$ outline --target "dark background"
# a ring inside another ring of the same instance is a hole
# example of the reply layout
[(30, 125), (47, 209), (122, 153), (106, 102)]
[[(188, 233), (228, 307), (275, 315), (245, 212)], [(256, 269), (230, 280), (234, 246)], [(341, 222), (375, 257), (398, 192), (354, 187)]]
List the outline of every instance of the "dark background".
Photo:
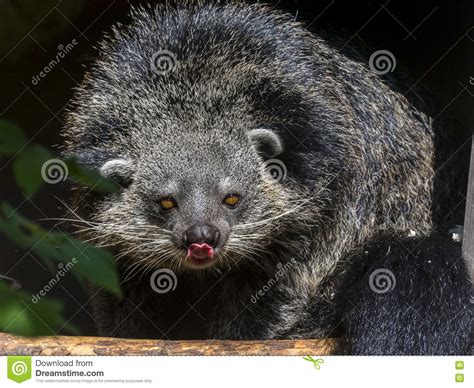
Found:
[[(273, 1), (276, 7), (287, 11), (316, 31), (321, 29), (342, 35), (350, 45), (369, 47), (371, 51), (382, 49), (392, 51), (397, 61), (396, 72), (404, 72), (419, 86), (425, 87), (438, 104), (436, 119), (447, 118), (455, 122), (450, 135), (463, 141), (471, 136), (474, 119), (473, 99), (474, 93), (474, 4), (471, 0), (442, 2), (430, 0), (405, 2), (399, 1), (355, 1), (322, 0), (318, 1)], [(0, 116), (18, 123), (33, 141), (51, 147), (61, 143), (60, 132), (65, 111), (74, 87), (81, 81), (85, 67), (97, 55), (92, 46), (115, 21), (126, 21), (129, 3), (136, 4), (140, 1), (82, 0), (0, 0)], [(23, 214), (35, 220), (62, 216), (63, 208), (59, 200), (67, 197), (60, 185), (51, 185), (32, 198), (28, 198), (16, 188), (11, 175), (11, 163), (3, 159), (0, 163), (0, 200), (7, 200)], [(0, 273), (18, 280), (24, 289), (36, 293), (53, 277), (33, 252), (20, 251), (0, 234)], [(94, 334), (95, 330), (87, 295), (68, 274), (47, 296), (65, 302), (65, 316), (85, 334)], [(79, 43), (51, 72), (36, 85), (32, 85), (32, 77), (38, 74), (58, 54), (58, 45), (70, 43), (75, 38)], [(455, 210), (461, 224), (464, 204), (461, 200)], [(39, 221), (46, 228), (54, 228), (54, 221)], [(470, 145), (466, 142), (463, 151), (467, 150)]]

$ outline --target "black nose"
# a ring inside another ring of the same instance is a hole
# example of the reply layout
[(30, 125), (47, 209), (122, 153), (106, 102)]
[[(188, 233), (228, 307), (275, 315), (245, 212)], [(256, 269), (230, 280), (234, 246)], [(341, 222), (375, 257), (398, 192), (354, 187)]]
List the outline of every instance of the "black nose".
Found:
[(183, 244), (187, 247), (194, 243), (206, 243), (214, 248), (219, 244), (220, 233), (218, 229), (213, 226), (209, 225), (194, 225), (189, 228), (183, 233)]

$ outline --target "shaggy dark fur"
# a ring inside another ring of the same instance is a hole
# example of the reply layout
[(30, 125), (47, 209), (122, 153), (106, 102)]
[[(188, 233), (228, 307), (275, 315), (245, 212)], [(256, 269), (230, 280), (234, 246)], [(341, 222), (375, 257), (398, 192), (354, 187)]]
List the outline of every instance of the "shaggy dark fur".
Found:
[[(116, 25), (112, 34), (100, 44), (100, 55), (77, 92), (65, 133), (67, 154), (74, 154), (81, 162), (120, 182), (123, 191), (115, 196), (76, 198), (77, 216), (84, 237), (115, 250), (121, 271), (125, 298), (120, 302), (98, 289), (93, 295), (101, 335), (132, 337), (257, 339), (347, 336), (351, 353), (461, 353), (467, 349), (467, 336), (473, 321), (466, 304), (469, 285), (457, 247), (449, 243), (433, 257), (429, 238), (436, 226), (433, 221), (436, 150), (432, 120), (398, 92), (394, 82), (371, 72), (366, 62), (348, 57), (323, 38), (308, 33), (301, 24), (263, 5), (180, 2), (134, 10), (130, 26)], [(219, 231), (215, 258), (209, 268), (195, 268), (188, 260), (182, 238), (192, 225), (207, 225)], [(360, 265), (355, 258), (367, 244), (380, 248), (368, 251), (367, 269), (389, 269), (399, 261), (394, 289), (382, 294), (370, 290), (365, 274), (350, 275)], [(160, 295), (150, 288), (150, 274), (163, 267), (177, 274), (177, 290)], [(166, 51), (173, 69), (161, 73), (156, 71), (156, 54)], [(240, 193), (241, 202), (232, 210), (222, 204), (228, 193)], [(410, 257), (395, 243), (400, 240), (414, 248), (419, 240), (426, 242)], [(172, 198), (177, 206), (167, 212), (159, 205), (162, 198)], [(409, 307), (423, 305), (417, 316)], [(440, 276), (455, 262), (448, 277)], [(350, 285), (352, 292), (338, 298)], [(440, 199), (447, 186), (440, 184)], [(439, 327), (450, 327), (443, 335)]]
[[(437, 354), (455, 355), (460, 354), (471, 354), (472, 350), (471, 346), (473, 321), (469, 275), (462, 257), (460, 244), (450, 240), (447, 232), (443, 233), (438, 232), (426, 238), (402, 239), (398, 241), (392, 238), (377, 240), (373, 246), (364, 248), (366, 253), (354, 258), (340, 296), (345, 336), (351, 353), (368, 355)], [(396, 283), (393, 291), (377, 294), (370, 287), (369, 276), (374, 271), (381, 268), (392, 271)]]

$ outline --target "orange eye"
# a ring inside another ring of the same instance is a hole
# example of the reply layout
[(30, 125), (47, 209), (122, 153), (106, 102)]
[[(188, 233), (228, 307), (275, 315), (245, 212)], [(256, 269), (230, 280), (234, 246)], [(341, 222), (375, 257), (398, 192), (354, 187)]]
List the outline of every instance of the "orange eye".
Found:
[(235, 207), (240, 201), (240, 196), (237, 194), (230, 194), (226, 196), (223, 202), (228, 206), (231, 207)]
[(165, 210), (169, 210), (175, 207), (176, 205), (173, 199), (167, 198), (163, 198), (165, 199), (161, 199), (160, 203), (161, 207)]

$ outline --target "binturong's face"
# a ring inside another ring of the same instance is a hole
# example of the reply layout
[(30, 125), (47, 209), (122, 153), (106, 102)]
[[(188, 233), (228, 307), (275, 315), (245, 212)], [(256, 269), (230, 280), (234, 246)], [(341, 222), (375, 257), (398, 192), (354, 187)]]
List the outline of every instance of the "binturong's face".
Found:
[[(289, 198), (282, 184), (271, 173), (267, 167), (267, 158), (281, 152), (282, 146), (276, 134), (269, 130), (258, 129), (236, 133), (230, 136), (209, 132), (190, 132), (177, 137), (160, 136), (158, 140), (143, 141), (141, 147), (124, 155), (107, 160), (101, 165), (100, 170), (103, 175), (116, 180), (122, 187), (120, 192), (99, 201), (91, 215), (90, 231), (99, 243), (115, 247), (119, 259), (125, 260), (136, 269), (163, 267), (179, 270), (204, 270), (210, 268), (229, 268), (242, 260), (259, 261), (265, 248), (276, 236), (278, 226), (295, 205), (294, 199)], [(266, 149), (266, 157), (261, 150)]]

